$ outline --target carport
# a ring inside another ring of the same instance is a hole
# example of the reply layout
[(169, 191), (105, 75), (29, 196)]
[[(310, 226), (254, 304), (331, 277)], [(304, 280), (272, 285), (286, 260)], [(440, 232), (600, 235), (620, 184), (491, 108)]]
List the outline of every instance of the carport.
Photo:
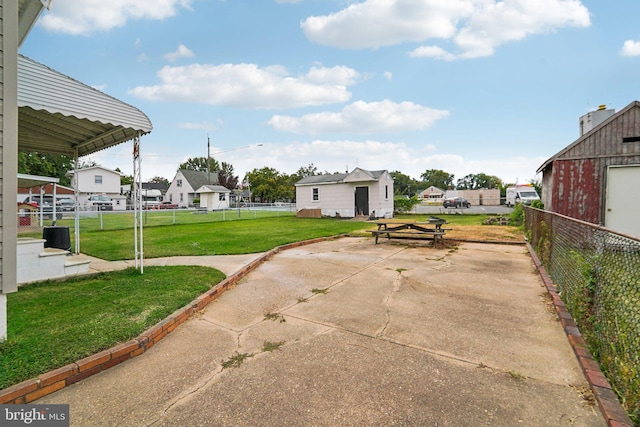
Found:
[[(74, 181), (77, 178), (78, 158), (97, 152), (128, 141), (133, 140), (134, 185), (135, 249), (136, 266), (143, 272), (143, 223), (140, 218), (141, 212), (140, 137), (152, 131), (152, 125), (148, 117), (140, 110), (24, 56), (18, 56), (18, 151), (35, 151), (41, 153), (61, 154), (74, 158)], [(77, 183), (74, 182), (76, 207), (75, 222), (75, 252), (80, 253), (80, 240)]]

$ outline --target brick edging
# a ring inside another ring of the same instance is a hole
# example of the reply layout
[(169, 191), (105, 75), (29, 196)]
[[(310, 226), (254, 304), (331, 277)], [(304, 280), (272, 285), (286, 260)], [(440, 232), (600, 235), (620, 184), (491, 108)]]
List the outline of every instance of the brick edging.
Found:
[(189, 304), (177, 310), (162, 321), (143, 332), (137, 337), (131, 340), (41, 375), (14, 385), (0, 391), (0, 404), (23, 404), (32, 402), (40, 398), (142, 354), (154, 345), (197, 312), (203, 309), (214, 300), (259, 266), (281, 251), (324, 241), (336, 239), (347, 235), (323, 237), (283, 245), (270, 250), (254, 260), (232, 275), (226, 278), (208, 291), (202, 294)]
[(623, 408), (608, 381), (602, 372), (597, 362), (593, 357), (575, 322), (560, 297), (553, 283), (529, 242), (526, 243), (527, 247), (531, 257), (548, 293), (551, 297), (561, 323), (573, 350), (602, 412), (609, 426), (614, 427), (633, 427), (632, 422)]

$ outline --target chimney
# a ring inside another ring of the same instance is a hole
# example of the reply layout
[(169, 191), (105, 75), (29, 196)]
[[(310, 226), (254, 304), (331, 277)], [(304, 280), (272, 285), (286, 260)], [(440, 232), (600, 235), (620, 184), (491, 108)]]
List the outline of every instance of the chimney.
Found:
[(607, 109), (605, 104), (601, 104), (596, 111), (592, 111), (584, 115), (579, 118), (579, 126), (580, 136), (581, 136), (587, 133), (615, 114), (615, 109)]

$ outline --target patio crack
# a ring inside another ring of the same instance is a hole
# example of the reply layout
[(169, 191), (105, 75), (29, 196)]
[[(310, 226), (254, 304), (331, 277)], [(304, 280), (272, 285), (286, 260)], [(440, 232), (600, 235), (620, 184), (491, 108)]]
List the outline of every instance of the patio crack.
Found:
[(402, 273), (403, 269), (398, 269), (397, 274), (394, 280), (393, 288), (387, 295), (384, 302), (385, 310), (385, 315), (386, 319), (382, 327), (376, 334), (376, 338), (379, 338), (385, 335), (387, 329), (390, 324), (391, 320), (391, 309), (389, 304), (393, 294), (399, 291), (401, 287), (403, 280)]

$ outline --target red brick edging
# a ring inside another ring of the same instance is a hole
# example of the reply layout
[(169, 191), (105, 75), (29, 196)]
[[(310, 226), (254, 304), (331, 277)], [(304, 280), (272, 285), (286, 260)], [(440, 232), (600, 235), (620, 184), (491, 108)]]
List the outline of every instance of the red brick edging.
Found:
[(634, 427), (626, 412), (621, 405), (611, 386), (601, 370), (598, 364), (591, 355), (587, 345), (570, 313), (561, 299), (549, 275), (537, 256), (531, 245), (527, 241), (527, 248), (547, 290), (552, 299), (561, 323), (585, 376), (589, 383), (596, 400), (609, 426), (614, 427)]
[(36, 378), (27, 380), (0, 391), (0, 404), (22, 404), (29, 403), (123, 362), (144, 353), (173, 330), (237, 283), (248, 274), (280, 251), (342, 237), (345, 235), (324, 237), (288, 244), (272, 249), (256, 259), (197, 298), (188, 305), (177, 310), (159, 323), (153, 326), (134, 339), (49, 372), (41, 375)]

